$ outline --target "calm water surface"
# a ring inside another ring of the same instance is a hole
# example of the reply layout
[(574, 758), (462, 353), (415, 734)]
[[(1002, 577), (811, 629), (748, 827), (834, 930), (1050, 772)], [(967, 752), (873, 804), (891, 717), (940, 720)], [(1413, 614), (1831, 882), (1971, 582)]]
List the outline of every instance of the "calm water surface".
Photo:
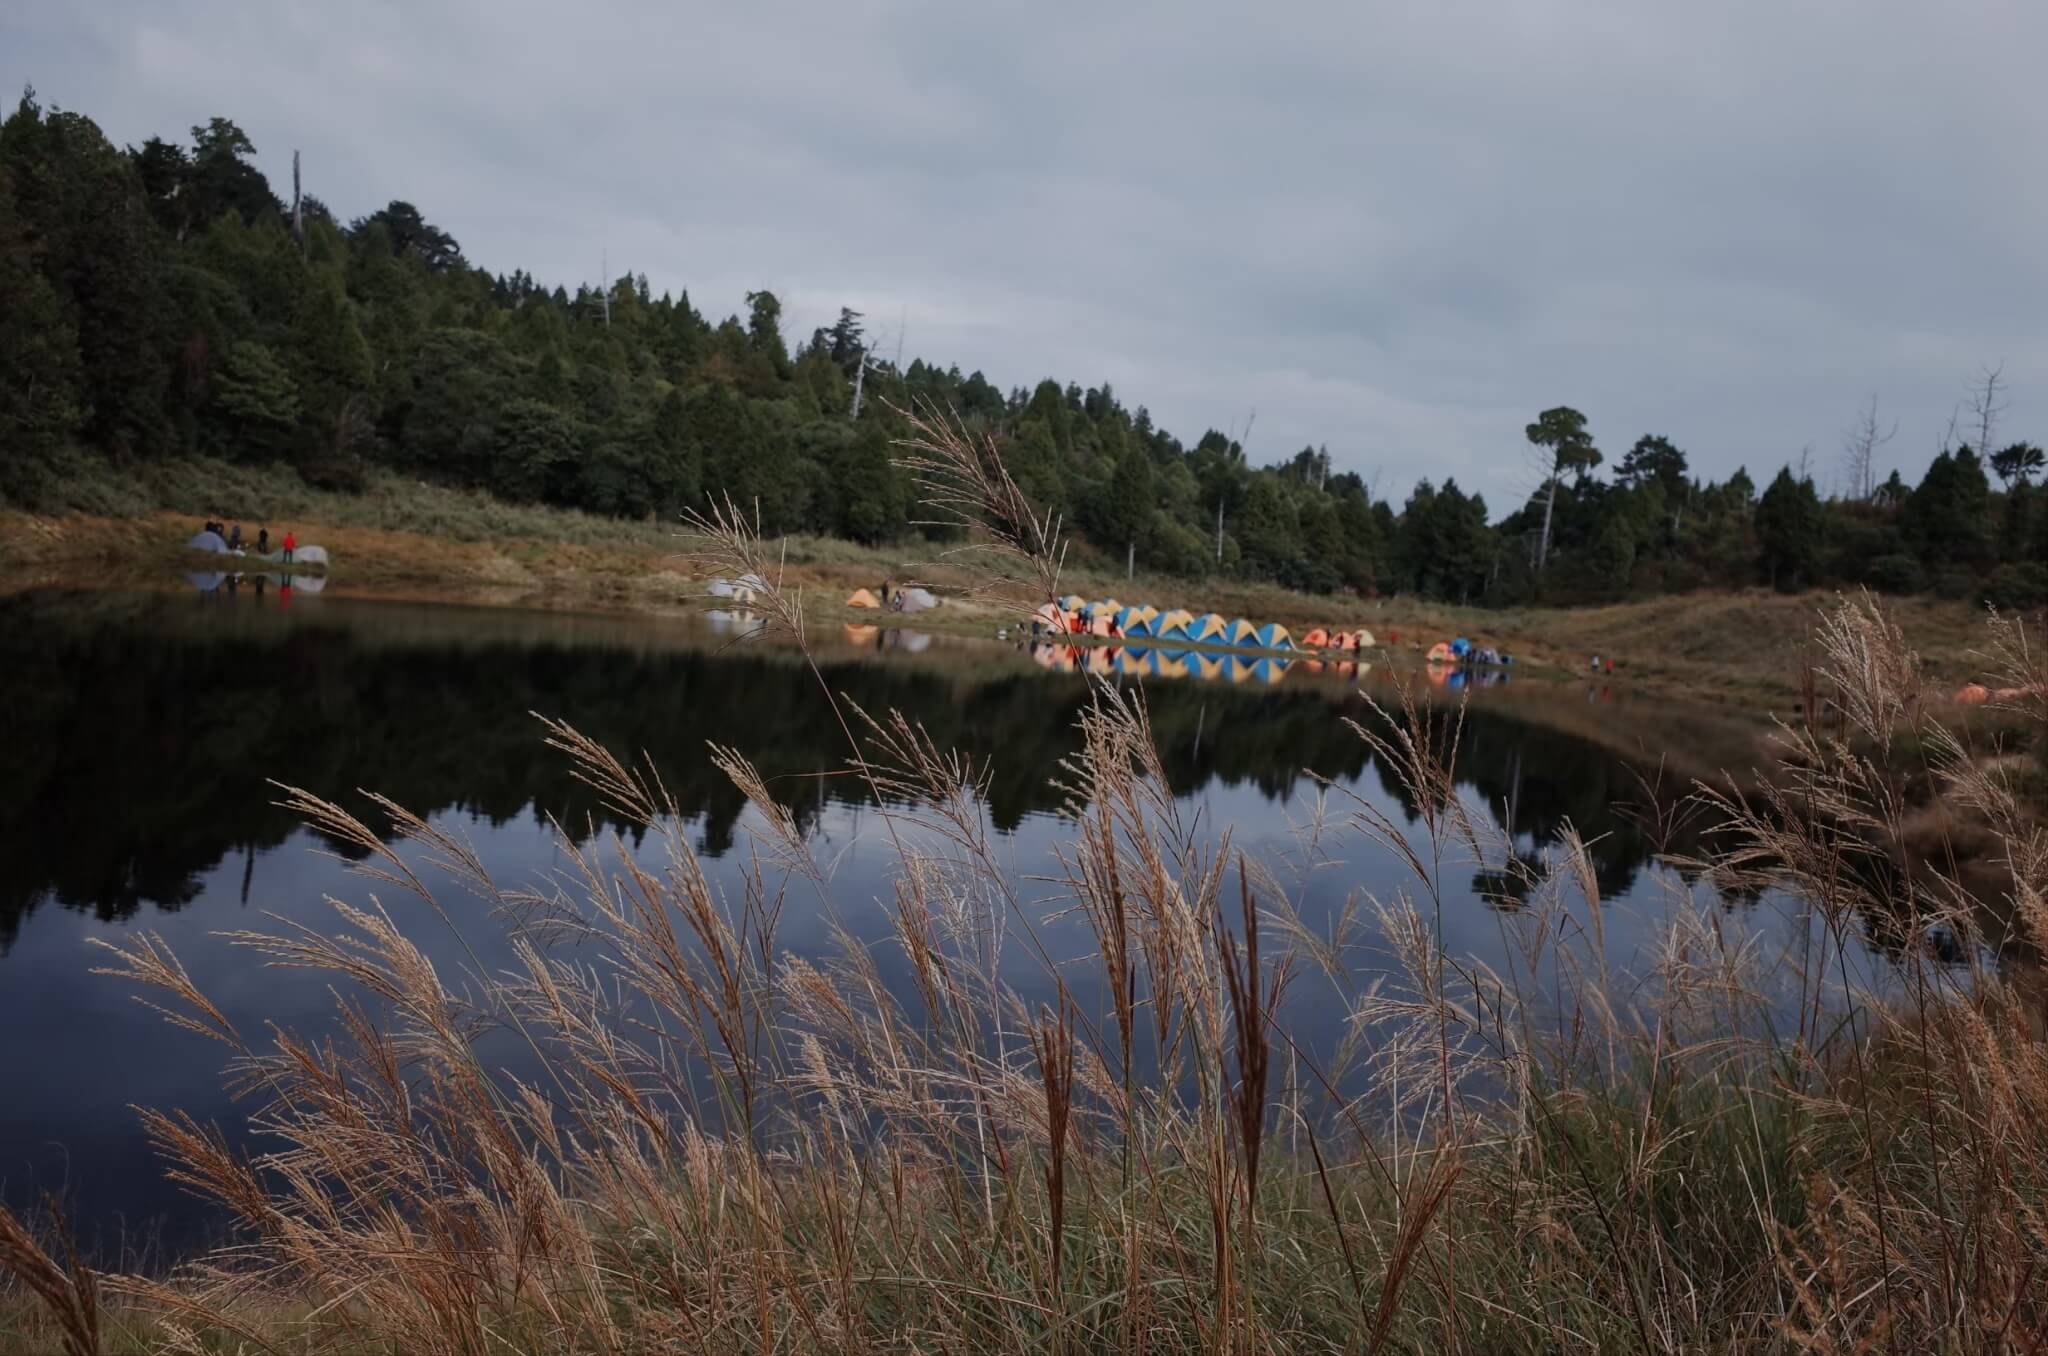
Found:
[[(237, 1133), (242, 1113), (220, 1090), (223, 1050), (165, 1024), (116, 981), (90, 975), (94, 940), (160, 932), (230, 1019), (248, 1033), (270, 1022), (317, 1031), (331, 1009), (324, 980), (267, 968), (213, 934), (288, 919), (329, 926), (325, 895), (363, 904), (374, 889), (273, 803), (275, 778), (369, 813), (357, 790), (379, 791), (473, 843), (502, 886), (537, 884), (562, 864), (546, 816), (603, 826), (604, 811), (544, 745), (532, 711), (562, 717), (619, 752), (646, 751), (676, 797), (713, 881), (730, 888), (745, 865), (752, 810), (705, 758), (706, 740), (733, 744), (756, 763), (832, 872), (833, 903), (864, 939), (883, 940), (892, 856), (863, 782), (831, 774), (845, 759), (843, 739), (812, 678), (787, 649), (745, 643), (704, 624), (422, 606), (197, 592), (156, 595), (29, 593), (0, 602), (0, 686), (13, 772), (0, 785), (0, 1195), (15, 1205), (59, 1189), (88, 1240), (156, 1228), (175, 1244), (204, 1226), (205, 1212), (160, 1179), (131, 1106), (181, 1107)], [(1151, 716), (1173, 790), (1202, 826), (1271, 862), (1312, 924), (1354, 892), (1404, 885), (1388, 854), (1348, 836), (1308, 866), (1298, 831), (1314, 817), (1319, 773), (1407, 821), (1401, 789), (1340, 718), (1368, 718), (1354, 673), (1222, 670), (1146, 680)], [(1019, 881), (1053, 873), (1052, 851), (1069, 832), (1052, 776), (1078, 743), (1073, 724), (1088, 687), (1066, 656), (978, 642), (852, 629), (822, 639), (827, 680), (871, 712), (898, 708), (991, 771), (984, 810)], [(1509, 828), (1517, 854), (1538, 859), (1567, 820), (1591, 841), (1619, 952), (1646, 943), (1677, 879), (1653, 857), (1640, 811), (1653, 756), (1632, 764), (1529, 717), (1547, 702), (1598, 703), (1603, 694), (1570, 684), (1523, 685), (1472, 693), (1456, 766), (1467, 803)], [(1444, 928), (1452, 948), (1489, 957), (1500, 951), (1498, 867), (1474, 863), (1449, 878)], [(826, 952), (822, 911), (794, 891), (778, 940), (791, 953)], [(502, 929), (476, 907), (464, 923), (488, 970), (510, 963)], [(408, 928), (452, 977), (469, 961), (415, 906)], [(1342, 1011), (1304, 990), (1294, 1018), (1313, 1040), (1334, 1039)], [(1731, 901), (1774, 944), (1793, 945), (1805, 922)], [(1047, 992), (1045, 975), (1014, 946), (1011, 980), (1029, 996)], [(1071, 923), (1051, 925), (1055, 951), (1085, 950)]]

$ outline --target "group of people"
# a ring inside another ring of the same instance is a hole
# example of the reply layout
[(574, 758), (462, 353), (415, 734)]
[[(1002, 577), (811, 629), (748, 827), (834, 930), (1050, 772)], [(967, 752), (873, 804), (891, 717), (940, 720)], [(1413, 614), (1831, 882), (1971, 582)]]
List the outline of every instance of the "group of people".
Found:
[[(243, 531), (240, 523), (234, 523), (231, 527), (216, 519), (208, 519), (203, 526), (203, 531), (213, 533), (223, 540), (230, 551), (236, 554), (243, 554)], [(283, 563), (293, 563), (296, 546), (295, 534), (287, 528), (280, 541)], [(270, 549), (270, 538), (267, 527), (259, 529), (255, 542), (255, 551), (260, 556), (268, 556)]]

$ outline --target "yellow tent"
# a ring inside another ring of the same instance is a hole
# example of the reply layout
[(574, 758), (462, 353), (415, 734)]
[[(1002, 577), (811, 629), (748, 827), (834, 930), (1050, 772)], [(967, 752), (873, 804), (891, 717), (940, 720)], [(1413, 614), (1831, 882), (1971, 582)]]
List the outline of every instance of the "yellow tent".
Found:
[(1162, 613), (1153, 621), (1152, 632), (1154, 636), (1167, 637), (1170, 632), (1177, 630), (1187, 633), (1195, 620), (1194, 614), (1185, 609), (1174, 609)]
[(1258, 627), (1245, 619), (1237, 619), (1228, 623), (1226, 638), (1227, 643), (1234, 645), (1255, 645), (1258, 641)]
[(1193, 619), (1187, 626), (1188, 639), (1211, 643), (1227, 643), (1227, 624), (1224, 618), (1214, 613), (1207, 613)]
[(846, 606), (865, 609), (877, 609), (880, 605), (879, 601), (869, 589), (864, 587), (857, 590), (846, 599)]
[(1352, 644), (1345, 648), (1366, 649), (1372, 647), (1377, 643), (1373, 634), (1370, 630), (1362, 627), (1352, 634)]
[(1087, 601), (1077, 594), (1070, 594), (1060, 600), (1061, 607), (1069, 612), (1079, 611), (1087, 607)]

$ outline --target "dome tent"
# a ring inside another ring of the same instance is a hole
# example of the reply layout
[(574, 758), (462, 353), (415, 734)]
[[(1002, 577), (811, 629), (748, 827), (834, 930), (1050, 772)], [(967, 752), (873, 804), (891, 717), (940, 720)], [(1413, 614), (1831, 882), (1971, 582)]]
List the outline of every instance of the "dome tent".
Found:
[(1291, 650), (1296, 648), (1288, 630), (1284, 625), (1270, 623), (1258, 628), (1256, 632), (1256, 644), (1261, 648), (1279, 651)]

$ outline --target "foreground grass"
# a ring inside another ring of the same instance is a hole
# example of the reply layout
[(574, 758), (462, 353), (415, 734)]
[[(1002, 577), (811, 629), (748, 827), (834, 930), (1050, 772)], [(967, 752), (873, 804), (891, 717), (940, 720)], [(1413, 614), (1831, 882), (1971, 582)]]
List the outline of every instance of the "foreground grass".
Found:
[[(1403, 789), (1401, 819), (1335, 788), (1322, 834), (1352, 833), (1405, 868), (1406, 885), (1310, 930), (1272, 874), (1180, 818), (1138, 698), (1104, 686), (1082, 720), (1083, 753), (1056, 773), (1072, 793), (1073, 831), (1047, 866), (1095, 940), (1092, 958), (1046, 972), (1057, 1001), (1030, 1009), (1002, 979), (1000, 956), (1041, 954), (1040, 922), (986, 836), (975, 769), (896, 716), (846, 708), (848, 774), (869, 780), (894, 851), (888, 955), (848, 940), (831, 956), (788, 956), (775, 937), (790, 892), (834, 909), (829, 876), (744, 758), (715, 746), (710, 756), (757, 808), (757, 869), (735, 897), (713, 891), (658, 780), (555, 723), (547, 738), (634, 828), (639, 845), (562, 837), (563, 883), (541, 897), (507, 893), (461, 843), (387, 804), (388, 831), (301, 792), (292, 803), (392, 892), (380, 909), (338, 907), (334, 934), (238, 935), (258, 960), (320, 972), (340, 993), (340, 1035), (328, 1042), (236, 1031), (149, 934), (113, 950), (108, 967), (233, 1054), (267, 1132), (250, 1158), (174, 1110), (146, 1116), (171, 1172), (234, 1219), (241, 1240), (166, 1276), (95, 1272), (15, 1226), (0, 1230), (0, 1316), (73, 1348), (345, 1352), (2031, 1350), (2048, 1341), (2048, 1059), (2028, 957), (2048, 942), (2048, 840), (1916, 700), (1921, 674), (1898, 628), (1869, 605), (1843, 606), (1819, 630), (1822, 677), (1845, 731), (1788, 730), (1776, 781), (1748, 801), (1702, 791), (1717, 850), (1685, 871), (1800, 902), (1809, 941), (1779, 957), (1676, 884), (1663, 939), (1639, 958), (1615, 955), (1592, 861), (1568, 825), (1533, 866), (1466, 804), (1452, 777), (1456, 719), (1417, 708), (1354, 730)], [(1976, 937), (1974, 899), (1944, 870), (1887, 871), (1908, 770), (1975, 806), (2006, 854), (2014, 938), (1962, 965), (1937, 963), (1928, 936)], [(455, 924), (392, 844), (405, 837), (520, 924), (519, 966), (480, 988), (447, 988), (407, 933)], [(935, 488), (984, 506), (1023, 577), (1056, 588), (1047, 526), (1031, 521), (986, 450), (934, 429), (918, 466)], [(1479, 868), (1522, 872), (1517, 906), (1498, 915), (1506, 960), (1488, 967), (1442, 944), (1448, 885)], [(723, 573), (767, 572), (777, 548), (727, 519), (700, 524)], [(1291, 1030), (1283, 993), (1308, 981), (1332, 986), (1345, 1008), (1340, 1037)], [(509, 1085), (486, 1068), (474, 1042), (485, 1027), (516, 1032), (541, 1063), (535, 1085)], [(1855, 990), (1843, 959), (1878, 929), (1896, 948), (1881, 1000)], [(759, 605), (801, 647), (797, 599), (771, 589)], [(585, 943), (566, 959), (538, 945), (565, 930)], [(1364, 955), (1391, 960), (1391, 979), (1363, 983)], [(2029, 659), (2011, 628), (1994, 637), (2015, 666)]]

